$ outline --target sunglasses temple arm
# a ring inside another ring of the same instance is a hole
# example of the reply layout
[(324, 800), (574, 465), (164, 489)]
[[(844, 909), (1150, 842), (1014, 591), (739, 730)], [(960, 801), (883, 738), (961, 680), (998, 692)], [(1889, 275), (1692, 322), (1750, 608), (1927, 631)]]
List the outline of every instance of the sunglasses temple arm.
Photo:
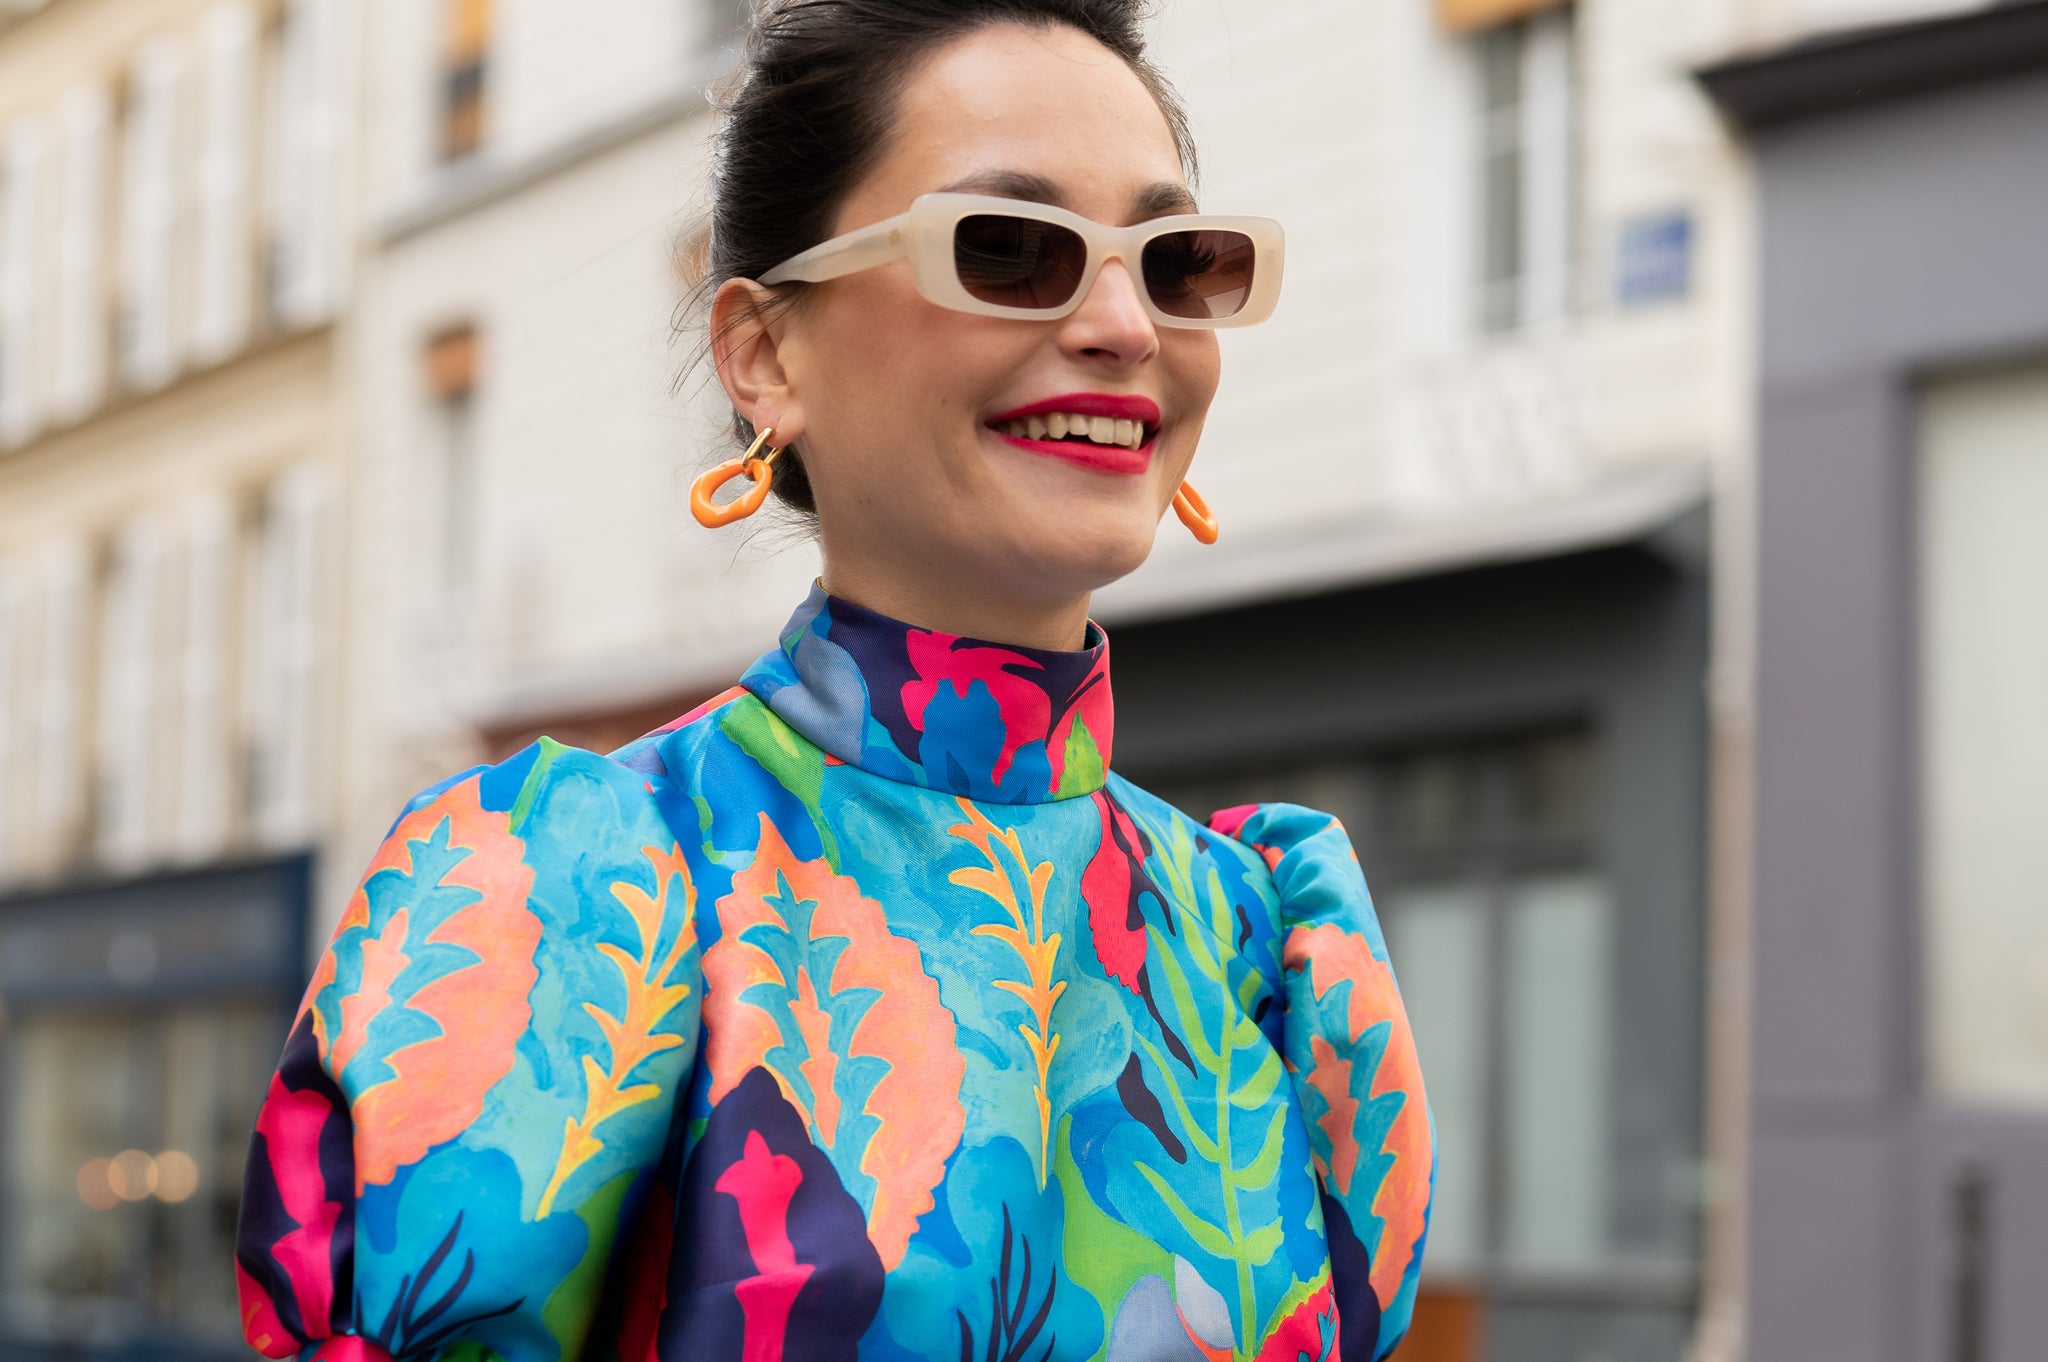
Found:
[(792, 257), (762, 277), (760, 283), (770, 286), (791, 282), (822, 282), (865, 270), (907, 255), (909, 235), (906, 229), (908, 213), (839, 236)]

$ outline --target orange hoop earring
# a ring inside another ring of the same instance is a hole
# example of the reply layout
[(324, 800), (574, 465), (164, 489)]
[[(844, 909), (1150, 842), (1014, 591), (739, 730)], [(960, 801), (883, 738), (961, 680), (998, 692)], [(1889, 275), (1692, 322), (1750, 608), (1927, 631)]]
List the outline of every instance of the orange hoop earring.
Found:
[[(759, 453), (774, 434), (773, 426), (761, 430), (744, 455), (720, 464), (694, 480), (691, 491), (691, 509), (698, 522), (706, 528), (719, 528), (751, 516), (764, 504), (771, 486), (773, 462), (786, 446), (770, 449), (764, 457)], [(720, 505), (713, 500), (714, 494), (727, 483), (743, 475), (752, 477), (753, 486), (729, 504)]]
[(1218, 520), (1202, 497), (1190, 483), (1183, 482), (1175, 494), (1173, 507), (1179, 519), (1200, 543), (1210, 546), (1217, 542), (1220, 532)]

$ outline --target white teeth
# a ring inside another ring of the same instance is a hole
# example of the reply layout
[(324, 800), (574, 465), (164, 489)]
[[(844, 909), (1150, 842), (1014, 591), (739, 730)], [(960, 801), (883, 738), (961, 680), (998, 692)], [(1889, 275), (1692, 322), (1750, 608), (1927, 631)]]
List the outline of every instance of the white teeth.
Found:
[(1054, 412), (1004, 422), (999, 429), (1013, 437), (1033, 440), (1083, 438), (1100, 445), (1112, 445), (1134, 450), (1141, 449), (1148, 438), (1148, 428), (1144, 422), (1103, 416), (1092, 417), (1076, 414)]

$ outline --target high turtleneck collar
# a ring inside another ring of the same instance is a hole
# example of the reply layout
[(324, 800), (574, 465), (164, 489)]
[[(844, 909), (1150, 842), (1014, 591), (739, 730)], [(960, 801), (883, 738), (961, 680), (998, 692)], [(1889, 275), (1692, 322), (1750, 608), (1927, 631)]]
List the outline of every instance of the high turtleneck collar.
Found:
[(916, 628), (826, 593), (817, 585), (783, 630), (781, 648), (758, 660), (740, 681), (789, 725), (834, 758), (877, 775), (992, 803), (1036, 803), (1091, 794), (1103, 786), (1110, 759), (1113, 719), (1106, 636), (1091, 620), (1082, 651), (1053, 651), (992, 643)]

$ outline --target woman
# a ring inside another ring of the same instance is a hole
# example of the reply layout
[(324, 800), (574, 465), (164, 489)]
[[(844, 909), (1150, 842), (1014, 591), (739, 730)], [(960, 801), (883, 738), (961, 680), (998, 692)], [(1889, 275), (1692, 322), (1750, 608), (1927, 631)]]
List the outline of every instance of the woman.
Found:
[[(1185, 120), (1143, 53), (1136, 0), (789, 0), (764, 7), (720, 134), (713, 228), (712, 354), (750, 450), (699, 486), (698, 515), (714, 524), (751, 511), (769, 490), (815, 517), (825, 575), (741, 686), (609, 757), (545, 742), (416, 798), (377, 854), (314, 978), (255, 1135), (238, 1260), (249, 1339), (273, 1358), (562, 1358), (1374, 1358), (1392, 1349), (1410, 1316), (1431, 1188), (1431, 1139), (1412, 1043), (1357, 862), (1334, 819), (1290, 806), (1238, 808), (1201, 825), (1113, 775), (1108, 645), (1086, 616), (1091, 591), (1138, 566), (1170, 501), (1204, 537), (1214, 526), (1183, 484), (1219, 374), (1215, 326), (1258, 320), (1278, 290), (1279, 230), (1267, 222), (1193, 217)], [(708, 493), (742, 474), (754, 482), (735, 510)]]

